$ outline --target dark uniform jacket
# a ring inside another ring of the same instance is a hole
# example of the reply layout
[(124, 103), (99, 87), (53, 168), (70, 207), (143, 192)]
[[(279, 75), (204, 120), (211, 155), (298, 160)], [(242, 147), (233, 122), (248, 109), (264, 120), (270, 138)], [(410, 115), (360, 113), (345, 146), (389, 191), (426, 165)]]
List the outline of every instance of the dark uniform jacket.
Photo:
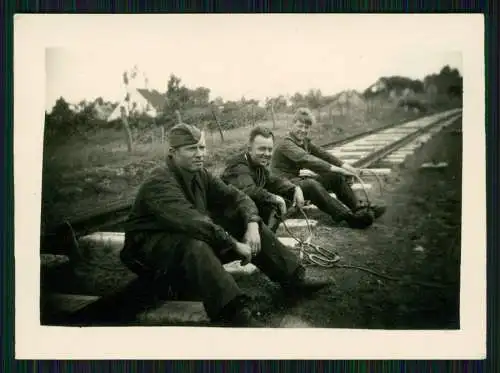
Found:
[(311, 143), (310, 139), (306, 139), (302, 142), (290, 133), (282, 142), (277, 145), (273, 153), (271, 164), (271, 173), (277, 176), (284, 177), (290, 179), (298, 177), (301, 169), (308, 169), (319, 174), (330, 171), (331, 165), (342, 166), (342, 161), (322, 148)]
[(273, 203), (274, 199), (273, 195), (278, 195), (292, 201), (296, 186), (286, 179), (271, 174), (267, 168), (254, 163), (246, 151), (235, 156), (228, 161), (225, 169), (221, 177), (223, 181), (242, 190), (256, 202), (257, 206), (261, 206), (267, 203)]
[[(215, 248), (224, 249), (233, 248), (233, 241), (225, 229), (213, 221), (212, 217), (223, 214), (228, 211), (232, 211), (240, 217), (237, 223), (242, 224), (260, 221), (255, 203), (246, 195), (234, 187), (227, 185), (204, 169), (196, 173), (189, 173), (181, 170), (168, 158), (165, 166), (155, 168), (140, 187), (125, 226), (126, 239), (124, 251), (127, 251), (130, 242), (133, 242), (133, 251), (146, 250), (146, 246), (150, 248), (160, 239), (168, 235), (184, 235), (189, 238), (203, 241)], [(193, 193), (191, 184), (193, 176), (198, 188), (197, 198)]]

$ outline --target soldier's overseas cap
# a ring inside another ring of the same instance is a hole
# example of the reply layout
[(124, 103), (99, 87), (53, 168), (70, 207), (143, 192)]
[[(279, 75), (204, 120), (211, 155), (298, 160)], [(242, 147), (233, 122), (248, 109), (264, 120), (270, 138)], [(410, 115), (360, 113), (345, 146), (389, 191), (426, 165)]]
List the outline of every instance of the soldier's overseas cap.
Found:
[(169, 143), (172, 148), (177, 148), (183, 146), (196, 144), (200, 141), (202, 134), (200, 130), (197, 127), (183, 123), (180, 123), (171, 128), (168, 135)]

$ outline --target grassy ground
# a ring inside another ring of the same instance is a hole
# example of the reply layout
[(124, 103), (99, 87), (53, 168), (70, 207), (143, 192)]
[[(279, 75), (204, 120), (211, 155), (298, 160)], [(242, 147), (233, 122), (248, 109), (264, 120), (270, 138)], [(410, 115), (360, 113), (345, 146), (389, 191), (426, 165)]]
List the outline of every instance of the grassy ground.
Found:
[[(165, 145), (160, 142), (158, 134), (149, 137), (150, 142), (136, 142), (134, 151), (129, 153), (126, 148), (124, 134), (118, 130), (107, 129), (97, 133), (89, 134), (84, 138), (70, 138), (61, 143), (46, 143), (44, 151), (42, 211), (43, 223), (58, 221), (63, 217), (70, 217), (82, 210), (89, 211), (119, 200), (131, 200), (134, 196), (136, 189), (148, 171), (164, 159), (166, 151)], [(415, 118), (421, 115), (399, 109), (387, 108), (362, 117), (358, 115), (334, 117), (332, 124), (325, 117), (319, 125), (312, 129), (312, 138), (319, 142), (328, 142), (370, 129)], [(209, 150), (207, 166), (213, 172), (221, 172), (225, 159), (241, 149), (244, 145), (251, 127), (245, 127), (224, 131), (224, 143), (217, 132), (207, 134), (207, 146)], [(287, 131), (288, 117), (282, 114), (277, 121), (275, 129), (276, 136), (280, 139)], [(273, 128), (272, 121), (257, 123)]]

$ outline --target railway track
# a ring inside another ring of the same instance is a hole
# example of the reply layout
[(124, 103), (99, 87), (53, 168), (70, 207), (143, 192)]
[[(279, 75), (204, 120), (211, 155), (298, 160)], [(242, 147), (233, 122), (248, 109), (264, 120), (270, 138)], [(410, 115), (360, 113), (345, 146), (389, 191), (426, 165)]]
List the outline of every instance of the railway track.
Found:
[[(423, 118), (396, 126), (388, 127), (353, 137), (348, 141), (343, 141), (333, 144), (326, 144), (330, 147), (329, 151), (343, 160), (357, 167), (370, 170), (370, 175), (374, 174), (383, 175), (391, 172), (391, 168), (400, 163), (434, 135), (461, 118), (461, 109), (455, 109)], [(103, 211), (100, 215), (87, 217), (88, 222), (83, 219), (70, 223), (81, 229), (75, 232), (74, 241), (55, 249), (45, 249), (45, 253), (64, 255), (71, 256), (68, 248), (75, 250), (71, 245), (75, 243), (93, 247), (93, 250), (102, 248), (116, 256), (123, 244), (125, 234), (118, 232), (96, 232), (99, 226), (111, 225), (123, 218), (122, 211), (128, 212), (128, 204), (112, 211)], [(206, 316), (198, 302), (168, 302), (157, 308), (153, 309), (148, 313), (141, 313), (136, 320), (139, 324), (175, 323), (203, 323), (207, 321)], [(47, 304), (64, 309), (72, 312), (87, 307), (102, 299), (96, 296), (59, 294), (45, 295)], [(237, 261), (224, 266), (227, 270), (234, 273), (253, 273), (257, 268), (251, 264), (242, 267)], [(285, 245), (291, 245), (295, 243), (290, 237), (279, 237)], [(304, 170), (305, 175), (312, 172)], [(92, 226), (95, 230), (89, 234)], [(111, 304), (106, 300), (104, 304)], [(290, 224), (292, 230), (294, 225)]]

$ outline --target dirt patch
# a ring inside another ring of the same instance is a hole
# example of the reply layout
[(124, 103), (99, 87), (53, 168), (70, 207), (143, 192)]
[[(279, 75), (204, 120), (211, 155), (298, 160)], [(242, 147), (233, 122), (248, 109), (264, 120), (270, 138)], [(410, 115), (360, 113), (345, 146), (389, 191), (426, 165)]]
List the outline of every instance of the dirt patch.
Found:
[[(295, 317), (317, 327), (388, 329), (459, 329), (460, 247), (461, 209), (461, 135), (455, 132), (454, 127), (439, 134), (409, 159), (403, 168), (393, 173), (387, 184), (383, 198), (389, 206), (388, 212), (372, 227), (365, 231), (357, 231), (341, 227), (318, 226), (315, 231), (315, 243), (328, 248), (335, 248), (342, 257), (341, 264), (362, 266), (383, 275), (377, 276), (355, 269), (308, 267), (309, 275), (333, 280), (335, 285), (318, 293), (314, 299), (308, 299), (291, 308), (276, 308), (268, 313), (267, 319), (274, 324), (279, 324), (283, 317)], [(252, 278), (247, 277), (240, 280), (241, 286), (253, 293), (274, 292), (275, 287), (261, 278), (254, 284), (257, 275)], [(440, 170), (420, 170), (420, 165), (433, 159), (448, 162), (448, 167)], [(394, 278), (389, 280), (383, 276)]]

